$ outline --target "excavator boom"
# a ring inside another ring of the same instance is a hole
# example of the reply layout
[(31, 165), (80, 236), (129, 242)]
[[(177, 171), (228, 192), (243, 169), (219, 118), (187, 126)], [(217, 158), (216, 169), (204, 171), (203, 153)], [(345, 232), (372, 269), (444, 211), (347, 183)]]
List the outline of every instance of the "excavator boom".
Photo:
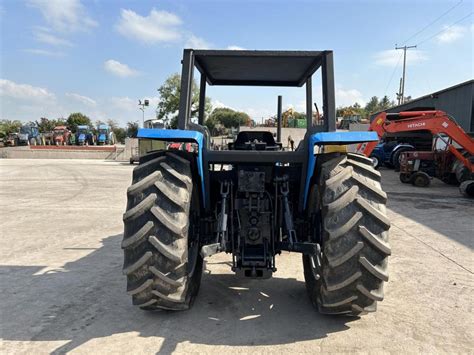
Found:
[[(434, 111), (409, 111), (392, 114), (383, 112), (376, 116), (370, 126), (369, 130), (377, 132), (380, 139), (387, 133), (413, 132), (416, 131), (429, 131), (434, 135), (445, 134), (471, 155), (474, 155), (474, 140), (451, 118), (443, 111), (438, 110)], [(468, 159), (467, 159), (452, 145), (448, 143), (448, 149), (472, 171), (474, 168)], [(359, 145), (358, 151), (369, 157), (378, 142), (370, 142), (364, 145)]]

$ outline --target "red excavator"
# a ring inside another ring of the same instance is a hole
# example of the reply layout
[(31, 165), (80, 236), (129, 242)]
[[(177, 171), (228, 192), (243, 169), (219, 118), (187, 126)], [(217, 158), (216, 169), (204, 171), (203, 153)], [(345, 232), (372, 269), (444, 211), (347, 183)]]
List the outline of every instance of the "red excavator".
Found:
[[(459, 183), (462, 195), (474, 197), (474, 140), (445, 112), (437, 110), (435, 111), (411, 111), (396, 113), (381, 113), (375, 117), (370, 126), (369, 130), (377, 132), (380, 139), (387, 134), (395, 134), (405, 132), (428, 131), (436, 138), (431, 151), (427, 152), (405, 152), (400, 155), (400, 180), (405, 183), (410, 182), (417, 186), (428, 186), (431, 177), (436, 177), (448, 183)], [(378, 142), (371, 142), (357, 146), (358, 151), (369, 157)]]

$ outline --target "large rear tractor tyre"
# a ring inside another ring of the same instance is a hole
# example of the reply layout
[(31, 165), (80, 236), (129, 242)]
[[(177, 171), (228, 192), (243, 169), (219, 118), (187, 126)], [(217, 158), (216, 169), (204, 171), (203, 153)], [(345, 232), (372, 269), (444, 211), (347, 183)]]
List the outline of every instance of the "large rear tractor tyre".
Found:
[(191, 165), (183, 156), (171, 153), (152, 153), (141, 158), (140, 163), (133, 171), (133, 181), (127, 192), (128, 197), (127, 210), (123, 217), (125, 227), (122, 245), (124, 252), (124, 265), (123, 272), (127, 277), (127, 291), (132, 297), (133, 304), (147, 310), (163, 309), (170, 310), (184, 310), (191, 307), (199, 289), (203, 265), (203, 260), (199, 253), (199, 192), (193, 185)]
[(315, 235), (321, 235), (320, 251), (316, 257), (303, 256), (306, 285), (311, 300), (321, 313), (332, 314), (360, 315), (376, 310), (376, 303), (383, 299), (383, 284), (388, 280), (387, 263), (391, 250), (388, 241), (388, 230), (391, 225), (386, 213), (386, 206), (387, 197), (380, 184), (381, 174), (372, 167), (372, 161), (364, 156), (350, 153), (328, 157), (320, 166), (318, 183), (313, 186), (310, 198), (310, 209), (316, 212), (319, 222), (315, 224)]

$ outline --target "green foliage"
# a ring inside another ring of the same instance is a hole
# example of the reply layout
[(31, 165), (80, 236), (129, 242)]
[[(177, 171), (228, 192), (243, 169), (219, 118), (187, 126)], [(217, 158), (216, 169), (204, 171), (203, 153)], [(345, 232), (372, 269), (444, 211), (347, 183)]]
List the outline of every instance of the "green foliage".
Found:
[(126, 135), (127, 137), (136, 138), (138, 132), (139, 126), (138, 121), (134, 121), (136, 122), (128, 122), (127, 124)]
[(391, 107), (395, 106), (395, 103), (392, 101), (386, 96), (384, 96), (381, 100), (379, 104), (378, 111), (382, 111), (390, 108)]
[(364, 119), (369, 118), (369, 116), (377, 112), (383, 111), (395, 106), (395, 102), (390, 100), (388, 96), (384, 96), (381, 100), (377, 96), (373, 96), (367, 103), (365, 107), (361, 107), (358, 103), (356, 103), (350, 106), (340, 107), (337, 108), (336, 115), (338, 117), (347, 117), (357, 115)]
[(114, 120), (113, 119), (109, 119), (106, 124), (109, 126), (112, 131), (118, 128), (119, 128), (119, 127), (118, 123)]
[(117, 127), (113, 129), (114, 134), (118, 143), (124, 143), (127, 136), (127, 131), (125, 128), (119, 127)]
[[(179, 74), (175, 73), (168, 78), (165, 82), (158, 90), (160, 96), (160, 100), (157, 106), (157, 118), (161, 119), (165, 122), (170, 122), (170, 128), (177, 128), (177, 119), (179, 108), (181, 77)], [(197, 117), (199, 101), (199, 91), (196, 82), (193, 80), (192, 89), (191, 112), (191, 117)], [(207, 117), (212, 110), (212, 106), (210, 100), (210, 98), (206, 97), (205, 102), (205, 117)]]
[(214, 117), (209, 117), (205, 120), (204, 124), (209, 130), (211, 132), (211, 136), (214, 131), (218, 122), (217, 123)]
[(78, 113), (71, 113), (68, 118), (66, 122), (66, 123), (68, 127), (72, 132), (76, 132), (77, 130), (77, 126), (80, 125), (87, 125), (92, 126), (92, 124), (91, 119), (87, 116), (81, 113), (77, 112)]
[(18, 132), (21, 126), (22, 126), (22, 122), (17, 120), (5, 120), (5, 119), (0, 121), (0, 137), (3, 138), (7, 136), (9, 135), (7, 134)]
[(39, 131), (42, 133), (47, 133), (53, 131), (54, 127), (63, 125), (67, 125), (65, 120), (61, 118), (55, 119), (50, 119), (43, 117), (42, 116), (38, 122), (38, 120), (35, 122), (38, 127)]
[(178, 117), (177, 115), (173, 117), (170, 122), (169, 127), (169, 128), (173, 129), (177, 129), (178, 127)]
[(114, 120), (113, 119), (109, 119), (108, 121), (107, 119), (107, 124), (110, 128), (111, 130), (114, 134), (117, 142), (122, 143), (124, 143), (125, 139), (127, 136), (127, 131), (125, 128), (119, 127), (118, 123)]
[(248, 125), (251, 121), (250, 117), (246, 113), (233, 110), (229, 108), (215, 108), (212, 112), (209, 119), (215, 123), (219, 123), (223, 125), (223, 126), (227, 128), (236, 127), (243, 125)]

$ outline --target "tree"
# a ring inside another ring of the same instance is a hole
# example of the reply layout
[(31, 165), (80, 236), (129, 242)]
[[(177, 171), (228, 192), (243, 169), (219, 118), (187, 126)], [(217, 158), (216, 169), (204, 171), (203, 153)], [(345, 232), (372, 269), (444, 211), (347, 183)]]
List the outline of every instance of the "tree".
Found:
[(377, 111), (383, 111), (388, 109), (394, 106), (394, 102), (389, 100), (388, 96), (385, 95), (380, 101), (379, 106)]
[(136, 138), (137, 136), (138, 131), (139, 127), (138, 121), (134, 121), (136, 122), (129, 122), (127, 123), (126, 136), (133, 138)]
[[(157, 106), (157, 118), (161, 119), (165, 122), (170, 122), (169, 126), (172, 128), (177, 128), (177, 120), (179, 108), (181, 76), (176, 73), (171, 75), (158, 90), (160, 96), (160, 100)], [(199, 102), (199, 91), (196, 82), (193, 80), (192, 87), (191, 113), (191, 117), (197, 117)], [(212, 110), (212, 104), (211, 106), (210, 98), (206, 97), (205, 102), (205, 117), (207, 117)]]
[(0, 137), (5, 137), (9, 135), (7, 134), (18, 132), (21, 126), (22, 126), (22, 122), (21, 122), (17, 120), (1, 120), (0, 123)]
[(43, 117), (41, 117), (39, 121), (37, 119), (36, 124), (40, 132), (45, 133), (53, 131), (56, 126), (66, 125), (66, 121), (62, 118), (54, 119), (50, 119)]
[(209, 130), (211, 134), (212, 135), (214, 131), (217, 124), (217, 123), (213, 117), (210, 117), (205, 120), (204, 124)]
[(213, 121), (217, 123), (221, 123), (225, 128), (237, 127), (243, 125), (248, 125), (251, 121), (249, 115), (243, 112), (236, 111), (229, 108), (215, 108), (212, 112), (209, 118)]
[(119, 126), (117, 122), (118, 121), (116, 121), (112, 119), (108, 119), (107, 122), (107, 124), (110, 128), (112, 130), (119, 128)]
[(114, 134), (117, 142), (119, 142), (123, 143), (125, 139), (127, 136), (127, 131), (125, 128), (119, 127), (118, 122), (112, 119), (108, 119), (110, 120), (107, 120), (107, 125), (108, 125), (110, 129)]
[(68, 127), (72, 132), (76, 132), (77, 130), (77, 126), (81, 125), (85, 125), (92, 126), (92, 123), (89, 117), (81, 113), (77, 112), (78, 113), (71, 113), (68, 118), (66, 122)]
[(361, 104), (355, 103), (352, 106), (340, 107), (337, 108), (336, 112), (336, 116), (339, 117), (362, 116), (360, 117), (365, 119), (366, 115), (366, 110), (359, 105)]
[(373, 96), (366, 105), (365, 107), (365, 111), (369, 114), (371, 114), (379, 111), (379, 100), (377, 96)]

